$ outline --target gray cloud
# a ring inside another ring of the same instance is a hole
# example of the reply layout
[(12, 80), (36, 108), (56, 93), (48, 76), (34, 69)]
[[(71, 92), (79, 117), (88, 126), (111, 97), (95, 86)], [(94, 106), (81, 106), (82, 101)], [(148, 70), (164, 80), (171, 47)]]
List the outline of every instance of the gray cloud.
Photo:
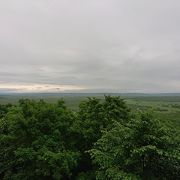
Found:
[(65, 85), (70, 85), (84, 87), (88, 90), (103, 90), (133, 92), (180, 92), (180, 23), (179, 19), (180, 13), (180, 0), (112, 0), (79, 0), (75, 1), (71, 0), (34, 0), (30, 1), (18, 0), (8, 0), (0, 2), (0, 83), (19, 84), (27, 83)]

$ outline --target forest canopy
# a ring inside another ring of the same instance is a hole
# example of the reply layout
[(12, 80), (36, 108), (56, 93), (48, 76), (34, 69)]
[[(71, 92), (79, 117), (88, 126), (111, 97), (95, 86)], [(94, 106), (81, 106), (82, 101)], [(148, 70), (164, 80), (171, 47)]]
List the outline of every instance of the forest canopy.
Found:
[(97, 179), (101, 180), (148, 179), (180, 179), (180, 138), (171, 131), (165, 126), (150, 112), (133, 111), (129, 109), (124, 100), (119, 97), (106, 96), (103, 100), (96, 98), (90, 98), (80, 103), (78, 111), (74, 111), (68, 108), (63, 100), (60, 100), (55, 103), (48, 103), (42, 100), (38, 101), (23, 99), (16, 105), (0, 105), (0, 179), (7, 180), (29, 180), (33, 179), (42, 180), (50, 179), (54, 180), (65, 179), (90, 180)]

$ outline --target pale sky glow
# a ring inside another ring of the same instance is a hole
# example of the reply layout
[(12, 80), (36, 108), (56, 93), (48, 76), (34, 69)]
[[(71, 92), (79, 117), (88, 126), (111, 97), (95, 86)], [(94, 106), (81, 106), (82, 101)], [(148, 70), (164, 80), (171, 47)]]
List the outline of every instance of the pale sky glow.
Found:
[(180, 0), (28, 0), (0, 0), (0, 92), (8, 91), (15, 92), (27, 91), (31, 92), (55, 92), (67, 91), (92, 92), (143, 92), (147, 93), (174, 92), (180, 92)]
[(25, 93), (32, 92), (57, 92), (72, 91), (85, 90), (85, 88), (81, 87), (74, 86), (70, 85), (60, 85), (44, 84), (15, 84), (1, 83), (0, 86), (0, 91), (4, 91), (5, 90), (11, 92), (21, 92)]

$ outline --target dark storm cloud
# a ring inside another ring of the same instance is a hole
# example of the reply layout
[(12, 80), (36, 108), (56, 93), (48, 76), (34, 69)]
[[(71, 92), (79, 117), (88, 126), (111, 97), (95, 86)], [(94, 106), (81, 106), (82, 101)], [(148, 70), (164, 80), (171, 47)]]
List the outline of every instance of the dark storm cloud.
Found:
[(0, 83), (11, 84), (42, 84), (42, 89), (46, 84), (77, 86), (87, 89), (118, 91), (139, 92), (180, 92), (180, 23), (179, 19), (180, 13), (180, 0), (114, 0), (79, 0), (75, 1), (71, 0), (34, 0), (30, 1), (18, 0), (8, 0), (4, 1), (0, 1)]

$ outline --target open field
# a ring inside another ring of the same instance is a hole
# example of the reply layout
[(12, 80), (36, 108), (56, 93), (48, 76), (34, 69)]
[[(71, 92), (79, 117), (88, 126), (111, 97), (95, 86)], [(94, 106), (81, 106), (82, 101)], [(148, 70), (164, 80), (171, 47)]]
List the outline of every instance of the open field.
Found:
[[(170, 126), (168, 127), (174, 128), (174, 127), (178, 130), (180, 130), (180, 95), (178, 94), (164, 94), (166, 95), (161, 94), (157, 95), (135, 94), (121, 94), (120, 96), (126, 101), (129, 107), (133, 110), (149, 110), (154, 112), (156, 118), (160, 119), (164, 124)], [(74, 110), (78, 110), (78, 106), (80, 102), (87, 99), (87, 97), (96, 97), (102, 99), (103, 99), (104, 94), (99, 94), (77, 93), (70, 94), (72, 93), (64, 93), (60, 94), (8, 94), (0, 95), (0, 104), (5, 104), (10, 103), (14, 104), (18, 103), (19, 99), (23, 99), (25, 98), (32, 99), (36, 100), (43, 99), (48, 102), (55, 102), (59, 99), (64, 99), (68, 107)], [(111, 94), (114, 95), (120, 95), (118, 94)]]
[(178, 96), (176, 97), (138, 97), (130, 99), (126, 99), (127, 103), (132, 110), (134, 109), (135, 110), (139, 109), (142, 110), (148, 110), (152, 111), (157, 119), (162, 120), (160, 121), (171, 128), (176, 128), (179, 132), (180, 128), (180, 97)]

